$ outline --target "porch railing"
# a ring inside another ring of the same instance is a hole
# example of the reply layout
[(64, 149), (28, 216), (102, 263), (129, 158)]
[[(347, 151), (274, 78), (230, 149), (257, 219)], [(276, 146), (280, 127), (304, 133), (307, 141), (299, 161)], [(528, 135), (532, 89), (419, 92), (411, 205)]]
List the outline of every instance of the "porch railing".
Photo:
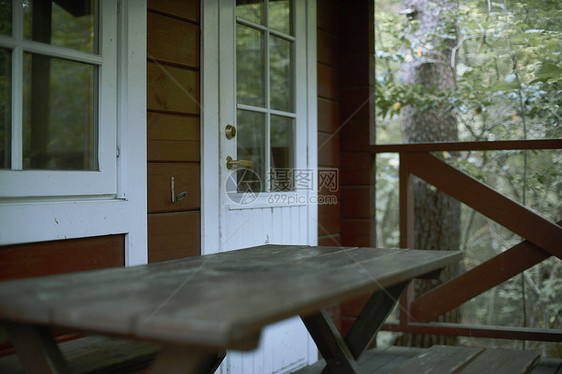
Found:
[(562, 259), (562, 221), (555, 224), (533, 211), (501, 194), (472, 177), (447, 164), (430, 152), (528, 150), (562, 149), (562, 139), (479, 142), (451, 142), (420, 144), (374, 145), (370, 148), (372, 154), (385, 153), (398, 153), (400, 160), (399, 182), (400, 186), (400, 248), (413, 248), (413, 238), (414, 228), (412, 174), (452, 197), (462, 202), (525, 239), (520, 243), (487, 261), (415, 299), (412, 286), (402, 295), (399, 322), (383, 324), (383, 330), (398, 332), (524, 340), (549, 341), (562, 341), (562, 330), (495, 326), (479, 326), (431, 322), (437, 317), (552, 256)]

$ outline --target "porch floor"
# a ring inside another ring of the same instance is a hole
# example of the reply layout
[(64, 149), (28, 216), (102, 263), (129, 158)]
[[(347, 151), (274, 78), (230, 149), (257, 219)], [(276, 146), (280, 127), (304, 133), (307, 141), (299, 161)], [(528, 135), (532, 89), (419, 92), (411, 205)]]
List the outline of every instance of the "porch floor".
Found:
[[(383, 374), (395, 367), (424, 351), (424, 348), (394, 347), (390, 347), (382, 349), (375, 349), (365, 352), (359, 361), (359, 365), (365, 373), (370, 373)], [(562, 373), (562, 359), (556, 359), (542, 358), (538, 365), (534, 369), (530, 374), (558, 374)], [(304, 368), (292, 373), (293, 374), (320, 374), (324, 366), (324, 361), (322, 360), (308, 367)]]

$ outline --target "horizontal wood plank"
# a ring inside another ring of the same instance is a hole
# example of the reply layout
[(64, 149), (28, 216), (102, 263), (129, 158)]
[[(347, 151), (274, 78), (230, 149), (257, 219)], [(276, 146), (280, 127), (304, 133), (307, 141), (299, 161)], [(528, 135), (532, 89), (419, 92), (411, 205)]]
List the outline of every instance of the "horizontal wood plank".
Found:
[(318, 1), (317, 12), (317, 28), (326, 31), (333, 35), (338, 35), (340, 30), (341, 2), (337, 1), (328, 0)]
[(125, 264), (124, 235), (111, 235), (107, 236), (52, 241), (6, 246), (0, 247), (0, 281), (65, 273), (124, 266)]
[(443, 267), (461, 259), (461, 252), (391, 249), (289, 246), (266, 245), (254, 248), (132, 267), (47, 277), (39, 281), (30, 279), (0, 283), (0, 319), (52, 324), (70, 329), (95, 330), (101, 333), (132, 335), (144, 339), (155, 339), (206, 347), (241, 348), (239, 342), (244, 341), (244, 349), (249, 349), (248, 339), (254, 336), (256, 345), (259, 332), (266, 325), (296, 315), (307, 316), (317, 313), (322, 307), (396, 284)]
[(179, 68), (161, 64), (156, 62), (147, 62), (147, 106), (149, 110), (181, 113), (198, 115), (200, 112), (200, 73), (197, 71)]
[(148, 162), (164, 162), (168, 161), (175, 162), (196, 162), (200, 161), (200, 121), (199, 117), (177, 115), (149, 112), (147, 118), (147, 132), (148, 140), (147, 144)]
[(324, 99), (319, 97), (317, 105), (318, 111), (318, 131), (331, 134), (336, 132), (340, 126), (339, 115), (339, 103), (335, 101)]
[(322, 167), (335, 167), (339, 166), (340, 162), (339, 155), (339, 135), (330, 135), (319, 133), (318, 136), (318, 165)]
[(341, 239), (342, 241), (345, 245), (362, 246), (362, 247), (371, 245), (370, 244), (370, 235), (366, 234), (367, 235), (353, 235), (349, 234), (349, 232), (342, 230), (341, 235)]
[(340, 89), (341, 100), (340, 101), (340, 117), (343, 122), (341, 123), (359, 119), (364, 120), (369, 120), (370, 105), (375, 105), (375, 98), (371, 94), (369, 87), (353, 87), (351, 88), (344, 88)]
[(341, 201), (342, 203), (341, 218), (370, 218), (370, 186), (365, 186), (355, 187), (341, 186)]
[(340, 233), (340, 204), (320, 204), (318, 207), (318, 236), (333, 235)]
[(348, 122), (341, 128), (340, 133), (341, 140), (340, 142), (342, 151), (347, 152), (370, 152), (369, 139), (369, 120), (365, 119), (358, 119), (356, 120), (352, 120)]
[(479, 355), (462, 370), (461, 374), (478, 374), (486, 372), (497, 374), (529, 374), (538, 362), (540, 358), (540, 353), (532, 350), (524, 350), (490, 349), (486, 349), (483, 353)]
[(149, 262), (154, 262), (193, 256), (197, 256), (201, 254), (201, 237), (200, 212), (183, 212), (179, 213), (148, 214), (148, 258)]
[(514, 340), (527, 340), (549, 342), (558, 342), (562, 341), (562, 329), (531, 328), (517, 327), (493, 326), (469, 325), (454, 323), (441, 323), (435, 322), (425, 323), (409, 322), (407, 326), (402, 326), (397, 322), (387, 322), (382, 326), (382, 330), (387, 331), (407, 333), (436, 335), (449, 336), (463, 336), (475, 338), (490, 338)]
[(332, 235), (328, 236), (323, 236), (319, 234), (318, 241), (318, 245), (323, 246), (341, 246), (341, 239), (339, 234)]
[(339, 88), (338, 71), (333, 68), (323, 64), (317, 64), (318, 84), (318, 96), (324, 98), (334, 100), (339, 100)]
[(423, 373), (428, 373), (451, 374), (458, 373), (485, 350), (483, 348), (454, 346), (447, 346), (435, 345), (389, 372), (388, 374), (408, 374), (416, 372)]
[(465, 142), (446, 142), (424, 143), (394, 144), (371, 145), (370, 148), (372, 153), (419, 152), (457, 151), (472, 151), (470, 150), (480, 151), (520, 150), (531, 149), (541, 150), (556, 149), (562, 149), (562, 139), (537, 139), (535, 140), (517, 140), (495, 141)]
[(344, 185), (368, 185), (371, 183), (370, 176), (371, 175), (370, 171), (373, 165), (373, 159), (370, 153), (366, 152), (341, 152), (341, 183)]
[[(369, 32), (369, 19), (359, 21), (354, 14), (350, 16), (355, 18), (347, 23), (346, 22), (342, 28), (341, 45), (340, 52), (344, 55), (359, 54), (365, 56), (365, 63), (368, 64), (370, 47), (369, 43), (372, 38)], [(368, 86), (369, 81), (367, 78), (363, 83)], [(360, 6), (366, 5), (368, 3), (363, 1)], [(368, 17), (368, 9), (363, 14)]]
[[(147, 188), (148, 198), (148, 213), (172, 212), (200, 209), (201, 194), (200, 183), (200, 164), (196, 163), (148, 163), (148, 184)], [(176, 202), (172, 202), (171, 191), (171, 178), (174, 177), (174, 184), (176, 197), (181, 193), (186, 192), (187, 194), (184, 199)]]
[(199, 68), (200, 64), (200, 43), (199, 26), (191, 23), (162, 15), (148, 12), (147, 17), (147, 50), (149, 59), (155, 59), (161, 61), (182, 65), (195, 68)]
[[(349, 87), (356, 87), (367, 86), (369, 85), (370, 63), (370, 57), (368, 53), (368, 48), (361, 54), (346, 54), (341, 57), (341, 67), (339, 71), (342, 86)], [(357, 35), (353, 35), (353, 40), (357, 39)], [(369, 35), (366, 31), (364, 35)], [(345, 40), (349, 42), (349, 39)]]
[(331, 34), (324, 30), (319, 29), (317, 33), (317, 58), (318, 62), (332, 67), (337, 68), (339, 64), (339, 60), (338, 49), (339, 48), (337, 36)]
[(156, 11), (196, 22), (199, 22), (200, 18), (200, 0), (184, 0), (180, 1), (176, 0), (147, 0), (147, 8), (150, 10)]
[(368, 235), (370, 230), (370, 221), (368, 218), (362, 219), (353, 218), (351, 219), (341, 219), (341, 230), (349, 235), (355, 235), (359, 236), (364, 235)]

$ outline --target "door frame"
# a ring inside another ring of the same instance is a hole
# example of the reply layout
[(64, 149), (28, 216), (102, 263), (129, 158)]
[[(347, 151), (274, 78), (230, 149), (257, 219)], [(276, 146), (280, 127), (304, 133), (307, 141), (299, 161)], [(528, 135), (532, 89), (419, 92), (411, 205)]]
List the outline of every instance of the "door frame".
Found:
[[(221, 252), (220, 241), (221, 203), (220, 190), (222, 184), (220, 174), (221, 160), (220, 155), (222, 138), (226, 124), (221, 122), (220, 113), (220, 54), (219, 25), (220, 21), (220, 0), (201, 0), (201, 143), (201, 254), (208, 254)], [(317, 97), (316, 0), (298, 0), (306, 2), (306, 75), (306, 92), (304, 96), (306, 100), (307, 141), (306, 166), (317, 171)], [(317, 226), (318, 218), (317, 207), (314, 203), (309, 210), (308, 241), (310, 245), (317, 245)], [(314, 180), (312, 195), (317, 194), (317, 180)]]

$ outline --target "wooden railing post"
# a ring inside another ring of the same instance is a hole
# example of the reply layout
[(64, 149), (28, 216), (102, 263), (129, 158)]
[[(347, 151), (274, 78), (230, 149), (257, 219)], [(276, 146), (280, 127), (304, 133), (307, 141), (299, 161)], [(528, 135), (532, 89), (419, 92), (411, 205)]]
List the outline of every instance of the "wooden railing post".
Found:
[[(399, 174), (400, 226), (400, 247), (403, 248), (413, 249), (414, 245), (414, 200), (412, 176), (410, 173), (409, 160), (409, 153), (400, 153), (399, 168)], [(406, 327), (408, 323), (410, 314), (410, 304), (413, 299), (413, 284), (411, 283), (403, 293), (400, 302), (400, 322), (401, 326)]]
[(554, 223), (521, 204), (510, 199), (468, 175), (432, 156), (431, 152), (473, 151), (539, 150), (562, 150), (562, 139), (479, 142), (450, 142), (415, 144), (371, 145), (371, 152), (375, 155), (381, 153), (398, 153), (400, 157), (399, 183), (400, 215), (400, 248), (414, 248), (414, 210), (413, 181), (414, 175), (528, 240), (521, 243), (415, 300), (411, 285), (400, 299), (400, 322), (383, 324), (383, 330), (451, 336), (462, 336), (559, 342), (562, 336), (562, 330), (488, 326), (469, 326), (457, 324), (426, 322), (474, 297), (553, 255), (562, 258), (562, 221)]

